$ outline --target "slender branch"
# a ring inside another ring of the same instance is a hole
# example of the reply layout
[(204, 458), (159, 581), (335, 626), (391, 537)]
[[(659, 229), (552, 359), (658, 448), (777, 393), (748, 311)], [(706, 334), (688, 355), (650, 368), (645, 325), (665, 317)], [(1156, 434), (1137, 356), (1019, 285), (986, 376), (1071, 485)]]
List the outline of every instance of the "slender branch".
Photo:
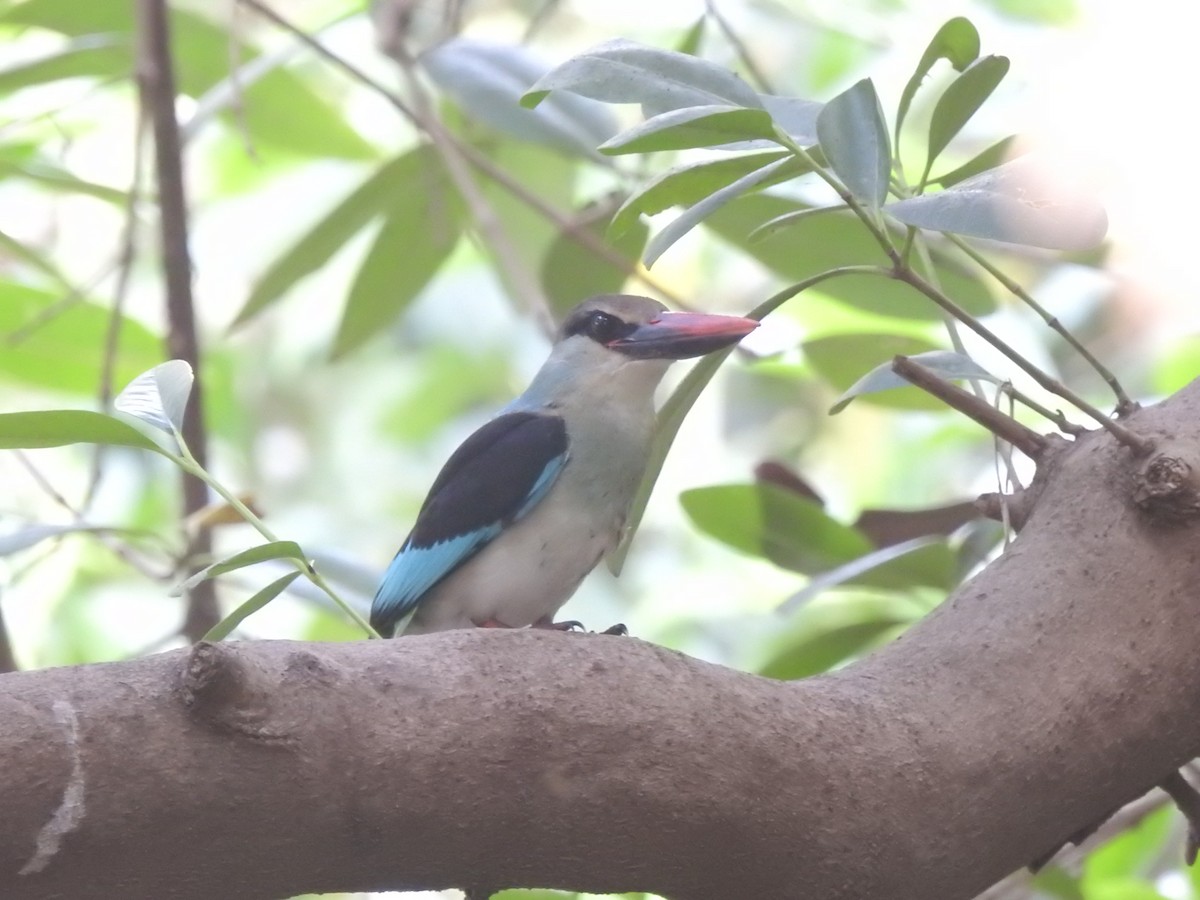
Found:
[[(927, 242), (920, 230), (915, 230), (915, 234), (910, 230), (906, 237), (910, 247), (914, 249), (926, 279), (941, 292), (942, 286)], [(956, 319), (944, 310), (940, 312), (954, 351), (964, 356), (969, 356)], [(997, 444), (997, 452), (1003, 463), (1011, 484), (1020, 485), (1020, 478), (1013, 461), (1010, 446), (1001, 442)], [(986, 402), (986, 393), (982, 382), (977, 378), (969, 378), (968, 383), (976, 398)]]
[(768, 94), (776, 93), (769, 80), (756, 63), (745, 44), (733, 29), (731, 25), (718, 9), (714, 0), (705, 0), (705, 6), (708, 14), (715, 22), (735, 51), (739, 60), (745, 68), (750, 77), (757, 85), (759, 90)]
[(401, 44), (397, 43), (392, 52), (406, 78), (413, 101), (414, 125), (427, 134), (440, 153), (445, 170), (469, 209), (476, 227), (491, 247), (496, 264), (506, 275), (519, 300), (535, 317), (548, 335), (553, 335), (555, 328), (554, 317), (538, 280), (522, 260), (520, 253), (492, 206), (480, 190), (456, 142), (437, 118), (416, 70), (416, 63)]
[(1061, 410), (1052, 411), (1013, 386), (1011, 382), (1006, 382), (1000, 386), (1000, 390), (1057, 426), (1061, 432), (1077, 437), (1087, 432), (1087, 428), (1071, 422), (1066, 417)]
[[(595, 235), (580, 226), (567, 215), (550, 205), (506, 173), (478, 149), (457, 139), (453, 134), (446, 132), (446, 138), (464, 159), (515, 198), (550, 222), (571, 240), (634, 278), (676, 306), (686, 306), (686, 299), (611, 248)], [(320, 42), (258, 0), (237, 0), (256, 11), (356, 80), (384, 98), (418, 129), (422, 128), (420, 117), (406, 102), (387, 87), (355, 65), (327, 48)]]
[(1046, 439), (985, 401), (941, 378), (925, 367), (905, 356), (896, 356), (891, 367), (896, 374), (967, 416), (997, 436), (1008, 442), (1032, 459), (1037, 460), (1046, 449)]
[(1110, 387), (1118, 401), (1116, 412), (1119, 418), (1137, 409), (1137, 403), (1131, 399), (1111, 371), (1105, 366), (1055, 317), (1042, 306), (1017, 282), (993, 264), (960, 236), (952, 233), (944, 233), (948, 239), (1039, 316), (1045, 324), (1062, 337), (1100, 376)]
[[(120, 335), (124, 320), (123, 311), (133, 265), (137, 251), (137, 218), (141, 195), (146, 108), (139, 104), (135, 120), (132, 173), (125, 204), (123, 230), (115, 261), (117, 275), (112, 295), (110, 314), (106, 331), (99, 388), (98, 408), (107, 409), (113, 394), (113, 380), (119, 348)], [(97, 444), (93, 451), (88, 482), (80, 506), (84, 513), (90, 508), (100, 481), (107, 445)]]
[[(175, 458), (176, 463), (184, 470), (209, 486), (217, 493), (249, 524), (269, 542), (276, 542), (280, 539), (251, 509), (203, 468), (189, 450), (185, 440), (179, 440), (181, 455)], [(309, 561), (291, 560), (292, 564), (349, 616), (357, 624), (361, 627), (369, 638), (378, 638), (382, 637), (359, 613), (336, 592)]]
[(1070, 402), (1110, 432), (1116, 440), (1128, 447), (1138, 456), (1148, 455), (1154, 448), (1154, 442), (1117, 423), (1060, 382), (1052, 378), (1032, 363), (947, 296), (911, 270), (898, 267), (891, 273), (893, 277), (915, 288), (961, 322), (1002, 353), (1046, 390)]
[[(176, 97), (166, 0), (137, 0), (138, 41), (137, 72), (141, 103), (153, 128), (168, 329), (167, 348), (169, 358), (183, 359), (191, 365), (196, 377), (182, 427), (183, 435), (200, 466), (205, 466), (207, 441), (203, 418), (203, 383), (191, 285), (191, 267), (188, 244), (188, 216), (178, 124), (175, 109)], [(202, 638), (220, 619), (213, 582), (205, 580), (189, 590), (183, 633), (192, 641)], [(206, 505), (209, 493), (203, 482), (186, 472), (182, 476), (183, 520)], [(185, 559), (208, 556), (212, 551), (211, 532), (200, 528), (190, 537)]]
[[(93, 531), (92, 534), (98, 542), (126, 564), (146, 577), (155, 581), (167, 581), (171, 576), (171, 570), (156, 570), (147, 562), (140, 559), (134, 547), (110, 534), (100, 531)], [(18, 450), (13, 450), (14, 456), (36, 485), (52, 500), (69, 514), (76, 523), (85, 525), (89, 524), (83, 512), (68, 501), (37, 467), (25, 452)]]

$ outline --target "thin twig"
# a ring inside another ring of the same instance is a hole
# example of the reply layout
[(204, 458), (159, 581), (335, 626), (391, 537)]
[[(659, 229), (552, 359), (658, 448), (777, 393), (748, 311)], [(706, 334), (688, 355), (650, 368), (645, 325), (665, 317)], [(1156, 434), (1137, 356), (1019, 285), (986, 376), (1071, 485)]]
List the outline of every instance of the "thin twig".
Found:
[[(553, 224), (569, 239), (616, 267), (626, 272), (674, 305), (681, 306), (686, 303), (685, 299), (638, 266), (607, 245), (599, 238), (573, 221), (571, 217), (554, 208), (502, 170), (476, 148), (447, 133), (447, 139), (464, 159), (515, 198)], [(419, 116), (406, 102), (387, 87), (353, 64), (327, 48), (320, 42), (258, 0), (238, 0), (253, 9), (349, 75), (384, 98), (416, 127), (421, 128)]]
[(1128, 429), (1116, 422), (1057, 380), (1052, 378), (1032, 363), (947, 296), (911, 270), (897, 266), (891, 274), (894, 278), (912, 286), (965, 325), (1007, 357), (1046, 390), (1068, 401), (1097, 422), (1112, 434), (1114, 438), (1140, 456), (1148, 455), (1154, 449), (1154, 442)]
[[(927, 242), (919, 231), (913, 236), (911, 228), (905, 239), (912, 238), (911, 244), (924, 271), (923, 276), (937, 289), (941, 292), (942, 286)], [(942, 310), (943, 323), (955, 352), (963, 356), (969, 356), (956, 319)], [(1018, 485), (1020, 481), (1011, 453), (1011, 447), (1003, 442), (997, 442), (998, 453), (1003, 462), (1010, 481)], [(982, 382), (977, 378), (969, 378), (968, 383), (975, 396), (981, 400), (986, 400), (986, 393)]]
[(1033, 431), (985, 401), (938, 376), (933, 372), (906, 356), (897, 356), (893, 359), (892, 370), (906, 380), (967, 416), (994, 434), (1006, 441), (1032, 459), (1037, 460), (1047, 447), (1045, 437)]
[[(113, 380), (119, 348), (120, 335), (124, 319), (123, 312), (133, 265), (137, 251), (137, 215), (140, 202), (146, 120), (146, 109), (140, 104), (136, 116), (131, 179), (126, 199), (122, 234), (116, 258), (116, 280), (113, 290), (109, 319), (106, 330), (98, 396), (98, 407), (102, 410), (107, 408), (113, 395)], [(90, 508), (100, 481), (103, 462), (107, 449), (107, 445), (97, 444), (93, 450), (89, 478), (80, 507), (84, 514)]]
[[(133, 546), (110, 534), (100, 531), (90, 532), (99, 543), (132, 568), (151, 580), (164, 582), (172, 576), (172, 570), (157, 570), (139, 557)], [(48, 497), (69, 514), (75, 523), (83, 525), (90, 525), (83, 512), (70, 503), (62, 494), (37, 467), (24, 451), (13, 450), (14, 457), (25, 470), (32, 480)]]
[(529, 43), (557, 11), (561, 0), (543, 0), (542, 4), (530, 15), (520, 41), (523, 45)]
[(536, 277), (523, 262), (518, 249), (491, 205), (480, 190), (458, 147), (436, 116), (416, 70), (416, 63), (402, 46), (397, 46), (393, 52), (406, 78), (413, 101), (414, 124), (427, 134), (440, 153), (445, 170), (469, 209), (475, 226), (491, 247), (498, 267), (505, 272), (519, 299), (535, 317), (547, 335), (554, 335), (556, 325), (544, 292)]
[(1105, 366), (1054, 316), (1043, 307), (1018, 283), (993, 264), (957, 234), (945, 233), (948, 239), (1040, 317), (1044, 323), (1066, 341), (1100, 376), (1108, 385), (1117, 399), (1116, 415), (1122, 417), (1136, 410), (1139, 406), (1128, 395), (1111, 371)]
[(736, 54), (752, 80), (756, 83), (760, 91), (767, 94), (772, 94), (776, 93), (769, 80), (757, 65), (744, 43), (734, 30), (728, 21), (719, 11), (714, 0), (706, 0), (705, 4), (707, 13), (714, 21), (734, 49)]
[(1070, 422), (1061, 410), (1052, 411), (1013, 386), (1011, 382), (1005, 382), (1000, 387), (1001, 391), (1045, 418), (1057, 426), (1062, 433), (1077, 437), (1085, 433), (1089, 430), (1083, 426)]
[[(168, 328), (167, 341), (168, 357), (182, 359), (190, 364), (196, 377), (183, 421), (182, 434), (198, 464), (205, 466), (207, 440), (203, 418), (203, 383), (191, 285), (192, 272), (188, 249), (188, 217), (178, 123), (175, 110), (176, 94), (170, 44), (166, 0), (137, 0), (138, 41), (137, 72), (141, 103), (153, 127)], [(201, 639), (220, 619), (213, 582), (206, 579), (189, 590), (183, 633), (192, 641)], [(208, 490), (202, 481), (184, 472), (182, 479), (184, 501), (183, 520), (208, 504)], [(202, 528), (189, 538), (186, 558), (208, 557), (212, 552), (211, 533)]]

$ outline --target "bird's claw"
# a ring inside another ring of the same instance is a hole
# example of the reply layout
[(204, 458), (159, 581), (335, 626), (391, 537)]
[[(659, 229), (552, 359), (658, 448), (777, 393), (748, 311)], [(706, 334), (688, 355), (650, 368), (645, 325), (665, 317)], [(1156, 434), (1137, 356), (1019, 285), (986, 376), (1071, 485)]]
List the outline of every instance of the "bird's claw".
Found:
[(544, 619), (533, 623), (531, 627), (536, 628), (566, 632), (576, 630), (585, 631), (583, 624), (576, 620), (568, 620), (560, 622), (555, 622), (548, 619)]
[(629, 633), (628, 628), (622, 623), (617, 623), (602, 631), (600, 634), (609, 635), (627, 636)]

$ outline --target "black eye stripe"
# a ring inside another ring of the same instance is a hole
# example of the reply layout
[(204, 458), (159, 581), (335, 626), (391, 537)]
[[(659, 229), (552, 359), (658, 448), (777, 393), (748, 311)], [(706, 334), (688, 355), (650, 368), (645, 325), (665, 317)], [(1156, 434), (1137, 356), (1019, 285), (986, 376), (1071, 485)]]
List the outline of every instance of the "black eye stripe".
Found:
[(599, 310), (593, 310), (585, 313), (569, 324), (567, 331), (567, 335), (582, 334), (601, 344), (606, 344), (630, 334), (638, 327), (633, 323), (628, 323), (613, 315)]

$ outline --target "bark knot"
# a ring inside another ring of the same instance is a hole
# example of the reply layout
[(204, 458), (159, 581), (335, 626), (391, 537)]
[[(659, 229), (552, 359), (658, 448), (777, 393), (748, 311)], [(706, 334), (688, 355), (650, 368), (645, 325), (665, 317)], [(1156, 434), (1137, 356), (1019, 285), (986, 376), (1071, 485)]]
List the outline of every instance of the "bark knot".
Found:
[(1194, 518), (1200, 514), (1200, 482), (1195, 469), (1184, 456), (1176, 451), (1156, 453), (1138, 469), (1134, 477), (1133, 500), (1139, 508), (1158, 518), (1171, 521), (1180, 521)]

